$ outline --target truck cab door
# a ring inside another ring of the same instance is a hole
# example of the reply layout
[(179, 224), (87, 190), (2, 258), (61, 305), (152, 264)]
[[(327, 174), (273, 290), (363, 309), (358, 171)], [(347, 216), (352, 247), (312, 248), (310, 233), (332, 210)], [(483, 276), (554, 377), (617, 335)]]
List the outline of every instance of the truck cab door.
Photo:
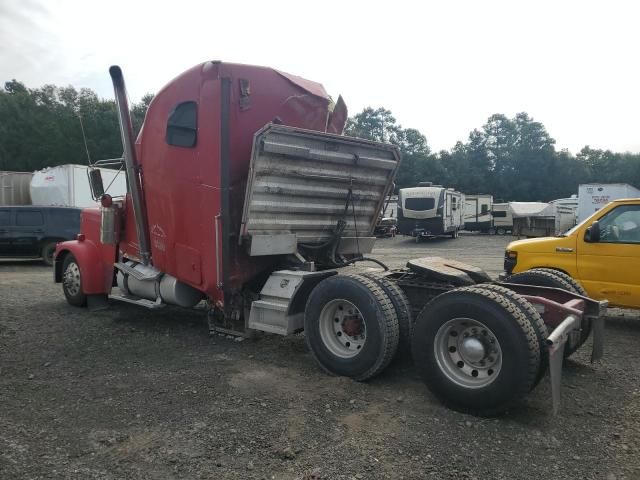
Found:
[(600, 227), (600, 238), (595, 241), (591, 241), (582, 234), (577, 243), (578, 250), (577, 265), (579, 279), (592, 297), (599, 299), (608, 299), (612, 305), (635, 308), (640, 308), (640, 204), (620, 205), (610, 210), (598, 219)]
[(15, 254), (22, 256), (36, 256), (40, 254), (40, 242), (44, 235), (45, 224), (43, 211), (40, 209), (25, 209), (21, 208), (16, 210), (13, 230), (12, 249)]
[(0, 209), (0, 256), (11, 256), (11, 247), (13, 230), (12, 226), (13, 220), (13, 209)]

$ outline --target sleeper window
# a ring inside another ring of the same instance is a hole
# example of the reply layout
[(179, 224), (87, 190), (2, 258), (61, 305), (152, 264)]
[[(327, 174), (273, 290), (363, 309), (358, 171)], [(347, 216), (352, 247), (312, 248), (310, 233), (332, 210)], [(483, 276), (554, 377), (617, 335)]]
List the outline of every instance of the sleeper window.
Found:
[(195, 147), (197, 140), (197, 104), (193, 101), (179, 103), (170, 114), (168, 119), (166, 133), (166, 140), (169, 145), (184, 147)]

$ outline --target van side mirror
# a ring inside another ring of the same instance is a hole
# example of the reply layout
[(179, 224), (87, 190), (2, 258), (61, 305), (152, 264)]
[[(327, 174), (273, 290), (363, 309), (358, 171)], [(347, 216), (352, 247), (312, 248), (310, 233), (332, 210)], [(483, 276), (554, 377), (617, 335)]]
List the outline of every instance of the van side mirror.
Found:
[(585, 242), (592, 243), (600, 242), (601, 234), (600, 226), (598, 221), (595, 221), (586, 229), (584, 237)]
[(104, 188), (100, 169), (96, 168), (91, 168), (88, 172), (91, 191), (93, 199), (96, 200), (100, 199), (104, 193)]

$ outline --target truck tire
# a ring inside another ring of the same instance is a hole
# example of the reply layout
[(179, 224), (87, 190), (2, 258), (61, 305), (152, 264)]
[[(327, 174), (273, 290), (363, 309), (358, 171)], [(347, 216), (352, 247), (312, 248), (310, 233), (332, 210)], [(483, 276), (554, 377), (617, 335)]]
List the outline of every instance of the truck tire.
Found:
[(536, 268), (529, 271), (538, 271), (547, 272), (561, 278), (572, 286), (572, 291), (580, 295), (588, 297), (589, 295), (579, 282), (574, 279), (566, 273), (555, 269), (547, 268)]
[(79, 266), (73, 254), (69, 253), (65, 256), (62, 271), (62, 284), (63, 292), (69, 304), (81, 307), (87, 305), (87, 297), (82, 291), (81, 275)]
[(49, 242), (44, 244), (41, 250), (41, 255), (44, 263), (48, 266), (53, 266), (54, 262), (54, 255), (57, 242)]
[(401, 352), (410, 350), (410, 343), (413, 321), (411, 313), (411, 308), (408, 299), (400, 287), (395, 283), (384, 276), (384, 274), (377, 272), (368, 272), (361, 275), (372, 280), (381, 288), (391, 301), (395, 311), (398, 320), (399, 330), (399, 351)]
[(312, 355), (323, 370), (333, 375), (350, 377), (358, 381), (363, 381), (371, 378), (383, 371), (395, 355), (398, 347), (399, 333), (398, 321), (392, 302), (380, 287), (372, 280), (356, 274), (332, 276), (319, 283), (312, 291), (307, 301), (304, 321), (306, 342)]
[(431, 391), (446, 405), (455, 410), (480, 416), (494, 416), (502, 413), (529, 392), (534, 384), (540, 368), (540, 351), (538, 338), (531, 323), (517, 306), (502, 293), (476, 287), (461, 287), (440, 295), (427, 304), (416, 320), (412, 342), (412, 351), (417, 370)]
[(536, 334), (540, 351), (540, 367), (532, 388), (535, 388), (540, 381), (544, 376), (548, 368), (549, 360), (549, 354), (546, 342), (549, 333), (547, 327), (539, 313), (529, 301), (515, 292), (504, 287), (494, 284), (479, 284), (477, 288), (494, 291), (500, 293), (514, 303), (530, 322)]
[[(566, 274), (553, 269), (543, 268), (536, 268), (509, 276), (505, 281), (509, 283), (525, 284), (557, 288), (560, 288), (579, 295), (587, 296), (582, 286)], [(564, 356), (568, 357), (574, 353), (588, 338), (591, 332), (591, 323), (587, 320), (583, 320), (580, 337), (578, 343), (571, 345), (568, 341), (565, 345)]]

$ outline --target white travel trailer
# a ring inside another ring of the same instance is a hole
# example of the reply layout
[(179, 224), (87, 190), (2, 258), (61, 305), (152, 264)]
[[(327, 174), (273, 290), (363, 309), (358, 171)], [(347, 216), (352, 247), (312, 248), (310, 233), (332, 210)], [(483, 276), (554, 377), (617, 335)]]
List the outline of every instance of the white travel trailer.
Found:
[(457, 238), (458, 232), (463, 226), (463, 213), (464, 195), (452, 189), (426, 183), (420, 183), (418, 187), (400, 189), (398, 197), (398, 233), (415, 237), (416, 241), (423, 237), (429, 237), (449, 235), (453, 238)]
[(492, 207), (493, 227), (493, 232), (497, 234), (503, 235), (508, 232), (513, 230), (513, 218), (511, 211), (509, 207), (509, 203), (494, 203)]
[(486, 194), (470, 195), (466, 194), (464, 197), (464, 206), (463, 215), (464, 229), (468, 231), (479, 231), (487, 234), (491, 229), (493, 225), (492, 211), (493, 199), (492, 195)]

